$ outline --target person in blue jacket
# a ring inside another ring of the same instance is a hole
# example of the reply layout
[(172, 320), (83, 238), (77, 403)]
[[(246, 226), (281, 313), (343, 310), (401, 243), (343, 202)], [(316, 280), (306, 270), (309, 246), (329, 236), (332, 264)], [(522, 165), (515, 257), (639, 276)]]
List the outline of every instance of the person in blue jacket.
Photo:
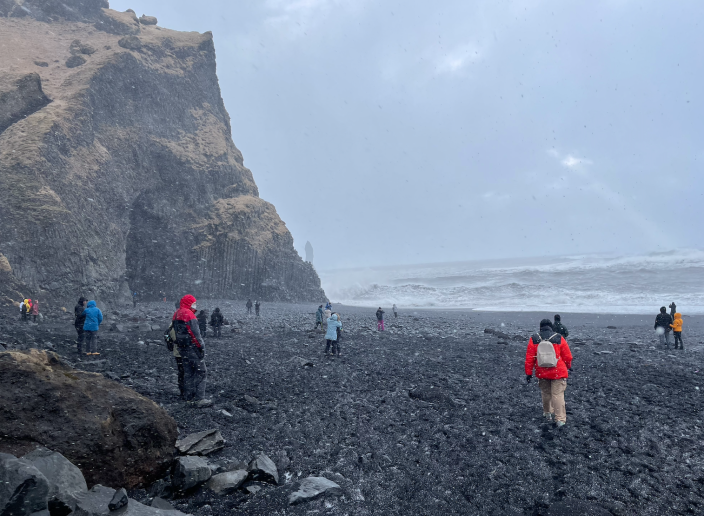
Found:
[(83, 328), (85, 333), (85, 339), (86, 343), (87, 355), (100, 355), (97, 351), (97, 334), (99, 327), (103, 320), (103, 315), (100, 309), (96, 305), (96, 301), (92, 300), (88, 302), (88, 303), (83, 313), (85, 320)]
[(325, 354), (327, 355), (332, 345), (332, 355), (338, 354), (336, 355), (341, 356), (337, 332), (337, 328), (342, 328), (342, 323), (338, 319), (338, 314), (332, 314), (327, 320), (327, 331), (325, 336), (326, 340), (326, 349)]

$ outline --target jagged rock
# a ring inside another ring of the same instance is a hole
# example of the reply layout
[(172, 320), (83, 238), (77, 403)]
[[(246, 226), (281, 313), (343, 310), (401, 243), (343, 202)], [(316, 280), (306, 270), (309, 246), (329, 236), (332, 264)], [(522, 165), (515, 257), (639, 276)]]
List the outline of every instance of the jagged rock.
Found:
[(135, 500), (129, 498), (127, 505), (120, 509), (114, 512), (110, 512), (109, 505), (116, 493), (116, 490), (98, 484), (91, 489), (77, 504), (76, 511), (70, 516), (102, 516), (106, 515), (133, 516), (186, 516), (183, 512), (174, 509), (164, 510), (159, 508), (146, 506)]
[(69, 21), (88, 22), (94, 21), (102, 14), (100, 9), (108, 7), (108, 0), (81, 0), (70, 2), (63, 0), (2, 0), (0, 4), (0, 15), (7, 17), (30, 17), (43, 22), (61, 19)]
[(158, 21), (156, 17), (152, 16), (149, 16), (143, 15), (139, 18), (139, 22), (143, 25), (157, 25)]
[(124, 488), (121, 488), (115, 492), (111, 500), (108, 505), (108, 509), (111, 511), (115, 511), (129, 504), (128, 494)]
[(18, 458), (10, 454), (0, 453), (0, 514), (11, 516), (22, 516), (48, 509), (47, 501), (49, 494), (49, 484), (45, 476), (27, 460)]
[(87, 484), (80, 470), (60, 453), (43, 448), (39, 448), (22, 457), (27, 460), (45, 476), (49, 484), (48, 503), (51, 514), (63, 513), (67, 514), (74, 510), (78, 499), (87, 492)]
[(31, 350), (27, 352), (10, 351), (0, 353), (0, 376), (3, 380), (3, 394), (0, 398), (0, 435), (5, 436), (0, 443), (0, 451), (23, 453), (34, 449), (36, 442), (61, 454), (82, 470), (88, 484), (106, 483), (131, 487), (161, 478), (172, 462), (177, 432), (176, 424), (166, 411), (153, 402), (128, 388), (105, 378), (100, 374), (75, 370), (53, 353)]
[(102, 31), (118, 35), (133, 35), (140, 33), (140, 25), (136, 15), (133, 11), (120, 12), (109, 9), (103, 9), (99, 20), (95, 23), (95, 27)]
[(266, 455), (262, 453), (250, 462), (248, 469), (251, 479), (259, 481), (277, 484), (279, 480), (278, 471), (273, 461)]
[(151, 507), (168, 511), (174, 511), (175, 509), (168, 501), (158, 496), (153, 498), (151, 503)]
[(122, 38), (118, 41), (118, 46), (131, 50), (138, 50), (142, 48), (142, 42), (137, 36), (131, 35), (130, 36), (126, 36)]
[[(19, 75), (3, 72), (0, 76), (0, 134), (13, 124), (29, 116), (47, 105), (50, 101), (43, 92), (40, 77), (37, 73), (30, 73)], [(3, 263), (2, 272), (12, 276), (12, 271), (8, 259), (1, 254)]]
[(289, 504), (294, 505), (312, 500), (324, 494), (334, 495), (338, 496), (342, 494), (342, 490), (338, 484), (324, 477), (308, 477), (301, 481), (298, 490), (292, 493), (289, 497)]
[(248, 477), (248, 472), (245, 470), (237, 470), (228, 472), (221, 473), (214, 476), (208, 481), (207, 487), (218, 495), (230, 494), (240, 487)]
[(199, 457), (189, 456), (187, 457), (180, 457), (175, 460), (172, 476), (172, 483), (175, 488), (180, 491), (186, 491), (209, 480), (212, 474), (211, 470), (206, 460)]
[(50, 65), (45, 61), (34, 61), (34, 63), (36, 66), (43, 67), (47, 67)]
[(81, 55), (74, 55), (72, 56), (66, 60), (65, 65), (68, 68), (74, 68), (82, 65), (86, 63), (88, 61)]
[(77, 39), (70, 44), (69, 50), (72, 55), (80, 55), (78, 54), (90, 55), (96, 52), (95, 48), (88, 44), (83, 43)]
[(191, 434), (182, 439), (176, 441), (176, 447), (181, 453), (189, 455), (207, 455), (213, 452), (224, 448), (225, 441), (218, 429), (213, 429), (205, 431)]

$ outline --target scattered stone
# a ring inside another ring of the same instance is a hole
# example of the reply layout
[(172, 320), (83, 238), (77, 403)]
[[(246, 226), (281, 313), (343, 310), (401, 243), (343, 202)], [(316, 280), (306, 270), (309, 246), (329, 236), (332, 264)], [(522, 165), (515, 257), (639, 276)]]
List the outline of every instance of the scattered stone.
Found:
[(43, 61), (34, 61), (34, 63), (36, 66), (43, 67), (48, 67), (49, 65), (47, 62)]
[(47, 500), (49, 493), (49, 484), (46, 478), (30, 461), (18, 458), (10, 454), (0, 453), (0, 515), (26, 515), (48, 509)]
[(78, 499), (88, 491), (86, 482), (80, 470), (60, 453), (43, 448), (39, 448), (22, 457), (28, 461), (45, 476), (49, 484), (48, 503), (51, 514), (64, 513), (68, 514), (75, 509)]
[(278, 484), (279, 477), (277, 468), (273, 461), (266, 455), (262, 453), (252, 460), (248, 467), (251, 479), (269, 483)]
[(305, 502), (310, 501), (324, 494), (328, 494), (338, 496), (342, 494), (342, 490), (338, 484), (324, 477), (309, 477), (301, 481), (298, 490), (292, 493), (289, 497), (289, 504), (293, 505)]
[(72, 55), (80, 55), (78, 54), (90, 55), (96, 52), (96, 49), (90, 45), (82, 43), (80, 40), (76, 39), (70, 44), (69, 50)]
[(176, 441), (176, 447), (180, 453), (188, 455), (207, 455), (225, 447), (225, 441), (221, 433), (218, 429), (212, 429), (186, 436), (185, 438)]
[(149, 16), (143, 15), (139, 18), (139, 22), (143, 25), (157, 25), (158, 21), (156, 17), (152, 16)]
[(109, 511), (115, 511), (127, 505), (129, 501), (126, 489), (122, 488), (116, 491), (108, 505)]
[(124, 325), (115, 323), (112, 323), (109, 329), (109, 331), (120, 332), (124, 332)]
[(123, 48), (130, 50), (138, 50), (142, 48), (142, 43), (140, 39), (136, 36), (130, 35), (132, 36), (126, 36), (122, 38), (118, 41), (118, 45)]
[(167, 501), (162, 498), (157, 496), (158, 497), (154, 497), (151, 503), (151, 507), (163, 510), (172, 511), (176, 509)]
[[(298, 356), (296, 356), (291, 359), (291, 362), (293, 362), (300, 367), (314, 367), (314, 363), (309, 360), (306, 359)], [(316, 336), (311, 336), (314, 337)]]
[(101, 516), (113, 514), (124, 516), (187, 516), (183, 513), (172, 508), (169, 513), (160, 508), (146, 506), (135, 500), (129, 498), (127, 505), (116, 511), (111, 513), (109, 505), (116, 494), (116, 490), (98, 484), (91, 489), (86, 495), (79, 500), (75, 512), (70, 516)]
[(86, 63), (87, 62), (85, 58), (81, 55), (75, 55), (73, 56), (72, 56), (66, 60), (65, 65), (68, 68), (74, 68), (82, 65)]
[(186, 491), (209, 480), (212, 474), (210, 467), (205, 459), (198, 457), (189, 456), (187, 457), (180, 457), (175, 460), (172, 478), (172, 483), (175, 488), (180, 491)]
[(219, 495), (224, 495), (232, 493), (240, 487), (248, 477), (249, 473), (245, 470), (237, 470), (228, 472), (221, 473), (214, 476), (208, 481), (207, 487), (215, 493)]

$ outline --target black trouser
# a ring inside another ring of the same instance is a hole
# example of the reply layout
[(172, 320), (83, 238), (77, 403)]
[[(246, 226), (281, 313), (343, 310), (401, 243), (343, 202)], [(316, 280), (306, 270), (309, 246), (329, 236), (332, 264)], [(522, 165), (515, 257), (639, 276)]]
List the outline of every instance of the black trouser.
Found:
[(207, 373), (204, 356), (193, 344), (186, 347), (179, 346), (179, 354), (181, 354), (184, 368), (184, 396), (187, 401), (198, 401), (205, 398), (205, 392)]
[(322, 321), (316, 321), (316, 323), (314, 329), (317, 329), (318, 326), (320, 326), (322, 330), (323, 325)]
[(85, 332), (83, 328), (78, 326), (75, 327), (75, 328), (77, 332), (77, 349), (78, 353), (82, 353), (84, 340), (85, 340)]
[(137, 300), (135, 299), (133, 299), (133, 307), (136, 308), (137, 302)]
[(37, 323), (36, 322), (37, 318), (37, 315), (33, 315), (33, 322)]
[(326, 342), (326, 349), (325, 353), (327, 354), (330, 350), (331, 346), (332, 348), (332, 353), (333, 355), (337, 353), (339, 356), (340, 350), (339, 342), (340, 341), (327, 339)]
[(680, 332), (674, 331), (674, 348), (678, 350), (678, 341), (682, 350), (683, 348), (684, 350), (682, 338), (681, 336), (682, 332)]
[(205, 337), (207, 333), (207, 325), (199, 325), (199, 328), (202, 336)]
[(221, 325), (216, 325), (214, 326), (213, 327), (214, 337), (221, 337)]
[(180, 394), (183, 399), (184, 396), (184, 372), (183, 359), (180, 357), (174, 357), (176, 361), (178, 374), (178, 386)]

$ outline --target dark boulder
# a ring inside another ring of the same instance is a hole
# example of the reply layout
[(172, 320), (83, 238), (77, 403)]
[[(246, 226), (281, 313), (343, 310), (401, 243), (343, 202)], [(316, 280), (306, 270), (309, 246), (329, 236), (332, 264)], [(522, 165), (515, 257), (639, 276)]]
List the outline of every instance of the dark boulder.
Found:
[(90, 55), (96, 52), (95, 48), (88, 44), (83, 43), (77, 39), (70, 44), (69, 50), (72, 55), (80, 55), (78, 54)]
[(277, 468), (273, 461), (266, 455), (262, 453), (258, 455), (255, 459), (250, 462), (248, 468), (250, 475), (250, 479), (269, 483), (278, 484), (279, 477)]
[(152, 16), (149, 16), (143, 15), (139, 18), (139, 22), (143, 25), (157, 25), (158, 21), (156, 17)]
[(172, 482), (173, 486), (176, 490), (184, 492), (209, 480), (212, 474), (212, 472), (206, 460), (199, 457), (178, 457), (174, 464), (172, 476)]
[(180, 453), (188, 455), (207, 455), (223, 448), (226, 443), (221, 433), (218, 429), (213, 429), (188, 435), (184, 438), (177, 441), (176, 446)]
[(45, 476), (27, 460), (19, 459), (12, 455), (0, 453), (0, 514), (10, 516), (23, 516), (48, 509), (47, 500), (49, 493), (49, 484)]
[(184, 513), (174, 509), (168, 510), (146, 506), (135, 500), (131, 499), (127, 499), (127, 504), (118, 510), (111, 512), (109, 505), (116, 494), (116, 490), (100, 485), (96, 485), (77, 503), (76, 511), (70, 516), (100, 516), (113, 514), (121, 516), (185, 516)]
[(138, 50), (142, 48), (142, 43), (140, 39), (136, 36), (125, 36), (118, 41), (118, 45), (123, 48), (130, 50)]
[(301, 481), (298, 490), (292, 493), (289, 497), (289, 504), (292, 505), (309, 501), (319, 497), (324, 494), (326, 494), (338, 496), (342, 494), (342, 490), (338, 484), (324, 477), (309, 477)]
[(75, 509), (77, 501), (87, 492), (87, 484), (80, 470), (61, 454), (44, 448), (39, 448), (22, 457), (28, 461), (44, 475), (49, 483), (48, 504), (51, 514), (69, 514)]
[(108, 504), (108, 509), (111, 511), (115, 511), (129, 504), (129, 499), (126, 490), (123, 488), (121, 488), (115, 492), (111, 500)]
[(66, 60), (65, 65), (68, 68), (73, 68), (78, 67), (86, 63), (88, 61), (81, 55), (74, 55), (72, 56)]
[(89, 485), (99, 483), (130, 488), (157, 480), (167, 471), (174, 457), (177, 429), (175, 421), (157, 404), (122, 385), (105, 378), (100, 374), (77, 371), (66, 364), (54, 353), (31, 350), (27, 352), (0, 352), (0, 376), (3, 380), (3, 395), (0, 399), (0, 434), (6, 437), (0, 443), (0, 451), (20, 455), (34, 449), (37, 443), (63, 455), (81, 470)]
[(0, 133), (16, 122), (32, 114), (47, 105), (50, 101), (43, 92), (40, 77), (36, 72), (23, 75), (15, 75), (3, 72), (0, 76)]

